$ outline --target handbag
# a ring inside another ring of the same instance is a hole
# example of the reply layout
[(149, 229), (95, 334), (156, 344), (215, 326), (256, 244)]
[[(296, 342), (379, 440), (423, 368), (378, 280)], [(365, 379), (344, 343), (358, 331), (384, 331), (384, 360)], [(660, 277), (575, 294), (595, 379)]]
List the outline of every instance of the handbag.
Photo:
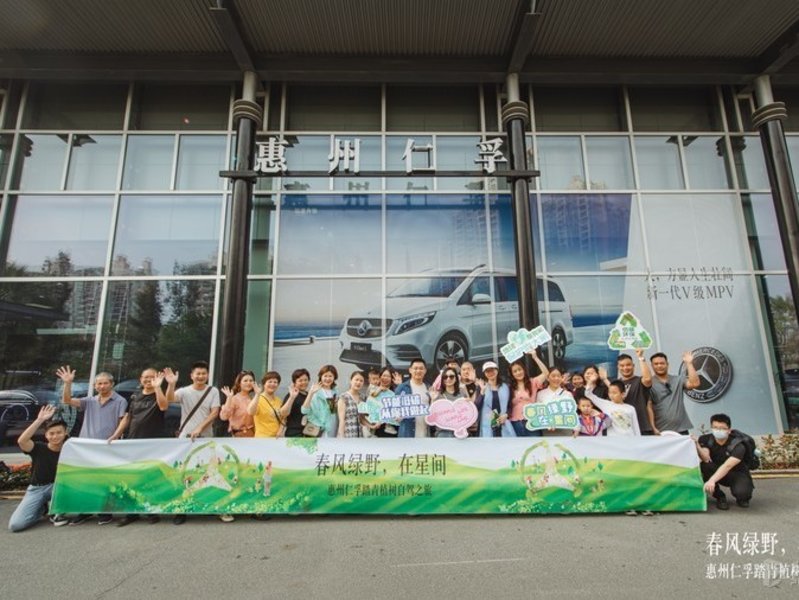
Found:
[(323, 433), (324, 430), (321, 427), (310, 422), (308, 422), (302, 430), (302, 434), (307, 437), (320, 437)]
[(191, 419), (199, 408), (212, 389), (212, 386), (208, 386), (208, 387), (200, 399), (183, 422), (181, 423), (179, 427), (175, 432), (175, 437), (180, 437), (183, 430), (186, 425)]

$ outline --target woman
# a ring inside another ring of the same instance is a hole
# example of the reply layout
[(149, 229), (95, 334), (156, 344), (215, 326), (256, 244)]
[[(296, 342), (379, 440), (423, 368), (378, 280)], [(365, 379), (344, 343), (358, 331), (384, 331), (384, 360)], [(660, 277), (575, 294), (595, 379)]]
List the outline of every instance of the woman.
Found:
[(508, 411), (510, 407), (510, 387), (501, 381), (497, 364), (489, 360), (483, 366), (485, 381), (479, 382), (480, 390), (475, 400), (475, 404), (479, 412), (479, 437), (515, 437), (515, 432), (508, 418)]
[[(446, 367), (441, 371), (440, 389), (431, 389), (431, 403), (443, 399), (454, 401), (465, 396), (465, 391), (460, 383), (457, 371), (451, 367)], [(440, 438), (455, 438), (454, 431), (436, 428), (435, 437)]]
[(382, 406), (383, 399), (393, 397), (396, 384), (402, 380), (397, 371), (390, 367), (384, 367), (380, 373), (377, 386), (370, 386), (369, 395), (366, 401), (360, 404), (359, 411), (362, 416), (362, 424), (376, 437), (397, 437), (399, 424), (395, 422), (380, 422), (379, 417), (379, 411)]
[(248, 411), (248, 407), (253, 397), (257, 397), (261, 390), (255, 382), (253, 371), (241, 371), (236, 378), (232, 389), (226, 386), (221, 388), (222, 393), (227, 397), (219, 415), (220, 419), (228, 422), (228, 432), (234, 437), (253, 437), (255, 433), (255, 427), (253, 419)]
[(548, 369), (538, 356), (533, 350), (530, 354), (540, 370), (540, 375), (530, 378), (525, 361), (521, 359), (514, 362), (510, 365), (510, 369), (512, 393), (510, 419), (511, 425), (517, 437), (534, 437), (542, 435), (540, 431), (531, 431), (526, 428), (527, 419), (524, 412), (526, 406), (535, 402), (537, 393), (546, 386), (547, 382)]
[[(307, 418), (307, 424), (303, 432), (306, 437), (336, 437), (338, 426), (337, 422), (336, 403), (337, 394), (335, 387), (338, 374), (337, 369), (332, 365), (323, 365), (318, 372), (318, 382), (311, 387), (306, 398), (302, 404), (301, 411)], [(317, 429), (311, 433), (309, 429)]]
[[(282, 437), (284, 432), (285, 414), (288, 414), (288, 410), (283, 408), (283, 403), (275, 394), (281, 380), (280, 375), (274, 371), (269, 371), (262, 377), (263, 392), (251, 400), (248, 406), (248, 412), (253, 418), (255, 426), (255, 438), (273, 438)], [(296, 387), (292, 386), (289, 394), (296, 397), (297, 393)]]
[(294, 370), (291, 377), (292, 384), (297, 390), (297, 395), (292, 398), (290, 393), (285, 396), (283, 402), (283, 409), (282, 413), (285, 417), (286, 426), (285, 437), (301, 437), (303, 427), (302, 422), (303, 416), (301, 408), (308, 394), (308, 387), (310, 380), (310, 374), (307, 369), (302, 368)]
[(360, 371), (356, 371), (350, 376), (350, 389), (338, 398), (338, 438), (357, 438), (362, 437), (361, 426), (358, 410), (358, 406), (361, 401), (361, 390), (364, 384), (364, 376)]
[(536, 397), (536, 401), (540, 403), (556, 400), (560, 400), (569, 399), (574, 400), (572, 393), (567, 390), (562, 386), (563, 380), (563, 375), (561, 370), (557, 367), (552, 367), (549, 372), (547, 379), (548, 385), (543, 389), (539, 391)]
[(583, 372), (583, 377), (586, 390), (603, 399), (608, 399), (609, 397), (608, 387), (602, 380), (600, 376), (598, 367), (595, 365), (588, 365)]

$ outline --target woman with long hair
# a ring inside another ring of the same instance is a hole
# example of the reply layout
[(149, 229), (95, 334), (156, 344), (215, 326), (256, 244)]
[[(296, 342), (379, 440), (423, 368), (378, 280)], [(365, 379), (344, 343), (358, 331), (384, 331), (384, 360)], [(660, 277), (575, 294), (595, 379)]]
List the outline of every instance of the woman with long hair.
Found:
[(605, 384), (600, 376), (599, 369), (596, 365), (588, 365), (583, 371), (583, 378), (585, 382), (585, 389), (601, 399), (609, 399), (609, 393), (607, 385)]
[[(328, 364), (321, 367), (318, 373), (318, 380), (310, 389), (301, 409), (302, 414), (306, 416), (308, 425), (318, 429), (319, 435), (304, 434), (311, 437), (336, 437), (338, 426), (336, 403), (337, 397), (336, 384), (338, 373), (336, 367)], [(307, 425), (304, 431), (308, 430)]]
[[(445, 367), (441, 373), (440, 385), (439, 389), (431, 389), (431, 403), (442, 399), (452, 401), (466, 397), (465, 391), (461, 385), (458, 374), (455, 368), (451, 367)], [(454, 431), (436, 428), (435, 437), (440, 438), (455, 438)]]
[(538, 356), (533, 350), (530, 354), (540, 370), (540, 374), (534, 378), (530, 376), (524, 359), (520, 359), (512, 363), (509, 368), (511, 393), (511, 409), (509, 419), (517, 437), (532, 437), (542, 435), (540, 431), (530, 431), (525, 427), (527, 419), (523, 412), (526, 406), (535, 402), (538, 391), (544, 388), (547, 384), (548, 369)]
[(232, 389), (227, 386), (221, 388), (222, 393), (226, 396), (226, 400), (220, 411), (220, 420), (228, 422), (228, 431), (232, 437), (255, 437), (255, 427), (253, 418), (248, 411), (248, 407), (253, 397), (257, 397), (261, 390), (255, 380), (253, 371), (240, 371), (235, 380)]
[(357, 438), (362, 437), (362, 430), (358, 410), (358, 406), (362, 400), (361, 393), (364, 383), (364, 377), (363, 373), (359, 371), (354, 371), (350, 378), (350, 386), (348, 390), (339, 396), (337, 408), (338, 414), (338, 437), (343, 438)]
[(475, 399), (475, 404), (479, 412), (479, 437), (517, 437), (509, 419), (510, 400), (511, 392), (509, 386), (501, 381), (497, 364), (492, 361), (488, 361), (483, 366), (484, 381), (479, 382), (480, 390)]

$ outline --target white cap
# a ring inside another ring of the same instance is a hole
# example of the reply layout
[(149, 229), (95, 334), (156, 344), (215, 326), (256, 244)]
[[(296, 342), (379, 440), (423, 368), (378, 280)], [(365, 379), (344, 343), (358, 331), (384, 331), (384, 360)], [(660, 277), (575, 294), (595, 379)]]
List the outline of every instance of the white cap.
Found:
[(488, 361), (483, 364), (482, 368), (483, 372), (484, 372), (490, 369), (494, 369), (498, 370), (498, 366), (495, 362), (491, 361)]

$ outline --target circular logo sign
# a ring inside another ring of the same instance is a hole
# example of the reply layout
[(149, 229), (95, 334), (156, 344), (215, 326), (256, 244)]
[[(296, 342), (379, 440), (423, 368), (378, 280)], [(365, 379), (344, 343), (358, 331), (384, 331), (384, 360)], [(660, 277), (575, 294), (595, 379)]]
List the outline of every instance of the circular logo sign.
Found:
[(365, 337), (371, 328), (371, 322), (367, 320), (363, 320), (357, 327), (357, 332), (360, 337)]
[[(728, 389), (732, 381), (733, 372), (732, 365), (727, 356), (717, 349), (705, 346), (693, 350), (693, 365), (696, 370), (700, 380), (700, 386), (692, 390), (686, 390), (685, 394), (694, 401), (701, 403), (710, 403), (721, 397)], [(684, 363), (680, 369), (681, 376), (685, 376), (685, 368)]]

